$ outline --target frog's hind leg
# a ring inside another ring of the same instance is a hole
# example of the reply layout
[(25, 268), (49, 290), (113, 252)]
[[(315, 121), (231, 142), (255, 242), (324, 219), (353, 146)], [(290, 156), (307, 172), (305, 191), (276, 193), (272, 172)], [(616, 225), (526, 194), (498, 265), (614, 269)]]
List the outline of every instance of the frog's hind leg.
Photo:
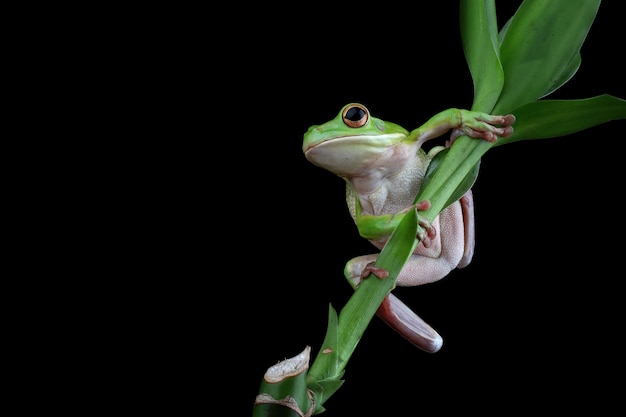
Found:
[(425, 322), (400, 300), (391, 293), (389, 293), (382, 302), (376, 314), (380, 318), (387, 324), (415, 346), (429, 353), (435, 353), (443, 346), (443, 338), (430, 326)]
[[(375, 314), (388, 325), (415, 346), (427, 352), (432, 353), (437, 352), (443, 344), (443, 340), (439, 334), (393, 294), (389, 293), (384, 299)], [(357, 257), (347, 263), (344, 272), (347, 279), (351, 286), (356, 289), (364, 278), (363, 276), (369, 273), (377, 258), (379, 254), (371, 254)], [(383, 279), (386, 278), (386, 274), (381, 274), (384, 270), (378, 271), (375, 267), (371, 272), (379, 278)]]

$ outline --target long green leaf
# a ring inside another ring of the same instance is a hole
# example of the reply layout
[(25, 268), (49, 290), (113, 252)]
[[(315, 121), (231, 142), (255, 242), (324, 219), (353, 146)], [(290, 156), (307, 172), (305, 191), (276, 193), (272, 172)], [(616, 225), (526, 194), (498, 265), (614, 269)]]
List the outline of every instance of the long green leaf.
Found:
[(338, 369), (338, 354), (337, 350), (338, 342), (338, 319), (335, 309), (331, 306), (329, 306), (329, 314), (327, 332), (323, 343), (313, 365), (310, 368), (308, 374), (311, 379), (316, 380), (320, 380), (331, 377), (336, 378), (341, 376), (341, 372)]
[(343, 371), (369, 323), (386, 295), (394, 288), (399, 273), (419, 242), (416, 239), (418, 224), (416, 210), (408, 212), (392, 234), (378, 257), (376, 265), (388, 271), (390, 275), (385, 279), (364, 279), (339, 314), (338, 333), (338, 362), (333, 372), (339, 373)]
[(507, 29), (500, 48), (500, 56), (505, 78), (502, 93), (493, 110), (494, 114), (505, 114), (520, 106), (534, 101), (542, 97), (569, 76), (571, 77), (572, 66), (594, 20), (601, 0), (525, 0), (516, 12)]
[(462, 37), (462, 43), (466, 59), (474, 84), (474, 98), (472, 110), (488, 112), (492, 109), (499, 97), (504, 83), (504, 74), (500, 63), (497, 20), (495, 6), (495, 0), (462, 0), (460, 4), (460, 25)]
[(504, 144), (527, 139), (538, 139), (562, 136), (577, 132), (609, 121), (626, 119), (626, 100), (605, 94), (591, 98), (574, 100), (545, 100), (533, 102), (514, 110), (516, 117), (515, 130), (513, 135), (507, 138), (500, 138), (497, 143), (498, 146)]
[(429, 200), (431, 204), (430, 208), (421, 213), (426, 219), (431, 221), (449, 204), (452, 196), (461, 195), (473, 184), (479, 162), (484, 153), (493, 146), (493, 143), (468, 137), (464, 135), (456, 139), (453, 145), (443, 155), (440, 163), (429, 176), (427, 184), (421, 187), (415, 200), (415, 202)]
[[(451, 194), (444, 204), (444, 208), (448, 206), (462, 197), (474, 184), (477, 178), (479, 172), (480, 160), (470, 171), (467, 175)], [(432, 177), (439, 167), (445, 156), (449, 152), (450, 148), (443, 150), (436, 154), (429, 164), (422, 183), (421, 187), (426, 188)], [(415, 201), (417, 204), (418, 200)]]
[(541, 96), (540, 98), (547, 96), (551, 94), (571, 79), (581, 66), (582, 58), (580, 52), (577, 52), (573, 57), (565, 68), (561, 75), (561, 79), (556, 79), (552, 87)]
[(324, 411), (323, 404), (343, 385), (343, 371), (338, 370), (338, 318), (335, 309), (329, 305), (329, 313), (327, 331), (324, 341), (316, 358), (309, 370), (307, 378), (309, 387), (313, 392), (315, 400), (315, 415)]

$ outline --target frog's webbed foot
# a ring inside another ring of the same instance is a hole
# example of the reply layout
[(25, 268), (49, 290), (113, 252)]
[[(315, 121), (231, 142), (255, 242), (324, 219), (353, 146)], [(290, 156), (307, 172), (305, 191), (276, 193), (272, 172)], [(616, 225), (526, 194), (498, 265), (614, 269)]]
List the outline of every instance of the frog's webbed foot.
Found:
[[(356, 289), (360, 285), (363, 280), (367, 278), (372, 274), (379, 279), (386, 279), (389, 275), (389, 271), (383, 268), (381, 268), (375, 265), (375, 261), (369, 261), (363, 268), (361, 272), (358, 276), (354, 277), (350, 274), (347, 275), (348, 280), (351, 281), (351, 285)], [(349, 262), (346, 267), (349, 268), (351, 267)]]
[(389, 272), (385, 269), (381, 268), (375, 265), (375, 262), (370, 262), (365, 266), (360, 275), (360, 281), (366, 278), (371, 274), (375, 276), (380, 279), (388, 278)]
[(420, 241), (423, 246), (427, 248), (431, 246), (432, 239), (434, 239), (436, 235), (436, 228), (426, 219), (419, 214), (419, 211), (423, 211), (429, 209), (431, 204), (429, 200), (425, 200), (415, 204), (415, 209), (417, 210), (418, 220), (419, 227), (417, 233), (417, 237)]
[(490, 142), (495, 142), (498, 136), (503, 137), (508, 137), (513, 134), (514, 130), (512, 126), (516, 120), (514, 115), (510, 114), (502, 116), (500, 115), (491, 115), (484, 113), (468, 111), (460, 111), (460, 120), (459, 127), (453, 129), (450, 135), (450, 139), (445, 143), (446, 147), (450, 147), (459, 136), (466, 135), (473, 138), (480, 138)]

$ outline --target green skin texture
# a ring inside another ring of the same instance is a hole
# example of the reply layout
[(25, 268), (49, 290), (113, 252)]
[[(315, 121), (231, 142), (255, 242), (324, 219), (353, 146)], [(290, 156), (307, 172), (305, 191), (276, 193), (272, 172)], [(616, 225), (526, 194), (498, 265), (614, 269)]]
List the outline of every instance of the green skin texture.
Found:
[[(357, 103), (350, 103), (343, 107), (335, 118), (321, 125), (311, 126), (305, 134), (302, 147), (305, 156), (312, 163), (337, 175), (346, 181), (346, 198), (349, 210), (361, 235), (381, 250), (388, 238), (409, 210), (417, 210), (420, 227), (418, 234), (420, 243), (398, 277), (397, 285), (406, 286), (420, 285), (436, 281), (446, 276), (452, 269), (465, 267), (471, 260), (474, 244), (473, 221), (473, 204), (470, 191), (459, 201), (446, 208), (431, 223), (419, 215), (419, 211), (428, 209), (430, 202), (414, 202), (431, 159), (445, 147), (436, 145), (428, 153), (421, 148), (424, 143), (452, 131), (445, 146), (449, 146), (458, 136), (465, 135), (494, 143), (498, 136), (507, 137), (513, 133), (511, 125), (516, 119), (511, 115), (499, 116), (455, 108), (444, 110), (410, 132), (399, 125), (373, 117), (365, 107)], [(387, 272), (374, 266), (377, 254), (355, 257), (347, 263), (344, 272), (350, 284), (355, 288), (371, 273), (380, 278), (386, 278)], [(426, 333), (425, 338), (432, 340), (434, 331), (415, 315), (414, 320), (421, 321), (414, 331)], [(436, 341), (428, 346), (413, 343), (427, 351), (437, 350), (442, 342)], [(402, 334), (407, 332), (393, 325), (393, 317), (380, 317)], [(394, 303), (386, 310), (393, 316)], [(410, 335), (402, 335), (411, 340)]]

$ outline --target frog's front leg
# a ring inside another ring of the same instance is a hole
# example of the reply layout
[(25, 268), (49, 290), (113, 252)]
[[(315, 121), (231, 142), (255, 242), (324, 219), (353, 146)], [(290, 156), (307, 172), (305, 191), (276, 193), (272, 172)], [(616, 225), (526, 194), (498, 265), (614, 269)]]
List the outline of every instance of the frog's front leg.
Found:
[[(509, 137), (513, 132), (513, 125), (515, 121), (515, 116), (511, 114), (503, 116), (494, 116), (483, 113), (479, 113), (467, 120), (460, 122), (460, 126), (452, 130), (449, 140), (446, 143), (446, 147), (450, 147), (457, 138), (464, 134), (472, 138), (481, 138), (489, 142), (495, 142), (498, 136), (505, 137)], [(499, 125), (502, 127), (495, 126)]]
[(451, 146), (455, 139), (464, 134), (474, 138), (480, 138), (490, 142), (495, 142), (498, 136), (505, 137), (509, 137), (513, 132), (513, 125), (515, 121), (515, 116), (511, 114), (505, 115), (491, 115), (486, 113), (460, 109), (452, 108), (443, 111), (434, 116), (421, 126), (410, 133), (412, 140), (416, 140), (419, 146), (429, 140), (440, 136), (448, 131), (452, 131), (450, 138), (446, 143), (447, 146)]

